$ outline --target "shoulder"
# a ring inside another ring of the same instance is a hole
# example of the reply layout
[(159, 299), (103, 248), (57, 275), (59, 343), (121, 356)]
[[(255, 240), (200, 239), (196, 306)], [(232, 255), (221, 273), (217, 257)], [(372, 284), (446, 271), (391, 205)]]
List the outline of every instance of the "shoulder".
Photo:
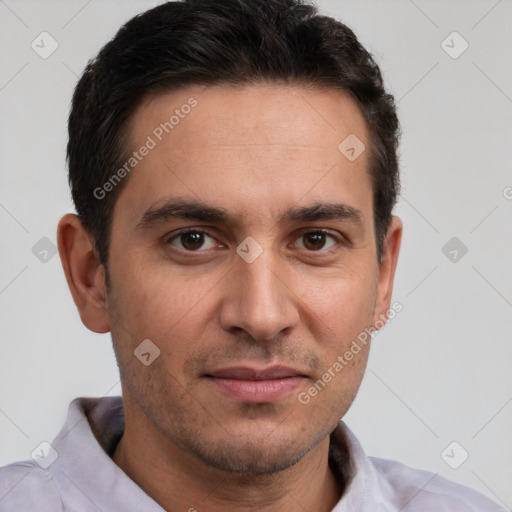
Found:
[(39, 467), (31, 461), (24, 461), (11, 464), (0, 468), (0, 510), (3, 512), (18, 512), (21, 510), (29, 510), (32, 512), (60, 512), (63, 510), (59, 492), (52, 473)]
[(404, 512), (417, 512), (429, 510), (436, 510), (436, 512), (506, 512), (504, 509), (483, 495), (467, 487), (449, 480), (437, 474), (422, 470), (412, 468), (404, 464), (394, 461), (383, 459), (369, 458), (379, 476), (383, 494), (390, 496), (395, 503), (401, 506)]

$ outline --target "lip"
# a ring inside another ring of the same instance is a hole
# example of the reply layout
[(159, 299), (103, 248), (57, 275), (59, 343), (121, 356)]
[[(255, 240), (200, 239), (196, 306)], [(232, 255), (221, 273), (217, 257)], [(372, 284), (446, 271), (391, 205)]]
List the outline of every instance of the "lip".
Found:
[(299, 370), (283, 366), (272, 366), (272, 367), (261, 369), (246, 367), (236, 367), (224, 368), (213, 371), (204, 376), (223, 393), (231, 397), (245, 402), (258, 403), (265, 403), (277, 401), (287, 396), (304, 382), (307, 376)]

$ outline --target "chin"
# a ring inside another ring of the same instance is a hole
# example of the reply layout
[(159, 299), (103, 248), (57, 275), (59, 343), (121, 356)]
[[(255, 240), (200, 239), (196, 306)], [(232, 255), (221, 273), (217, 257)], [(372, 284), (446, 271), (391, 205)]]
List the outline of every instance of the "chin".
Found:
[(273, 424), (273, 429), (261, 428), (261, 424), (245, 425), (241, 421), (238, 432), (234, 432), (232, 428), (215, 427), (211, 425), (209, 429), (198, 429), (182, 431), (178, 438), (174, 438), (184, 450), (192, 454), (205, 465), (224, 472), (256, 476), (271, 475), (289, 469), (300, 461), (328, 435), (329, 431), (320, 431), (309, 428), (303, 428), (295, 422), (291, 423)]
[(271, 475), (285, 470), (297, 464), (314, 446), (298, 446), (296, 442), (288, 442), (284, 446), (265, 442), (259, 439), (255, 441), (245, 440), (238, 441), (230, 439), (216, 442), (209, 440), (205, 444), (196, 442), (190, 449), (192, 453), (206, 465), (225, 472), (246, 475), (258, 476)]

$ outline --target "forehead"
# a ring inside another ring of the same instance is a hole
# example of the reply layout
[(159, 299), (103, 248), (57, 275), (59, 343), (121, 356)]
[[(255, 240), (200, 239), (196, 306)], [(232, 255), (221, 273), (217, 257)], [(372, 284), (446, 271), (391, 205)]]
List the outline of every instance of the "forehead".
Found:
[[(190, 87), (149, 97), (137, 108), (131, 119), (127, 158), (144, 146), (151, 147), (130, 172), (129, 180), (118, 201), (122, 203), (129, 198), (130, 212), (134, 216), (144, 209), (169, 196), (189, 197), (247, 211), (272, 211), (277, 215), (278, 204), (298, 202), (307, 195), (312, 202), (347, 200), (360, 203), (358, 209), (363, 210), (362, 205), (371, 195), (371, 183), (367, 169), (368, 155), (369, 139), (365, 122), (357, 104), (350, 95), (342, 91), (290, 85), (259, 84), (241, 87), (225, 86)], [(363, 152), (354, 160), (353, 152)], [(345, 153), (353, 147), (354, 151)]]
[[(286, 144), (297, 146), (303, 143), (307, 146), (328, 149), (336, 148), (339, 137), (353, 132), (362, 139), (367, 137), (366, 125), (356, 101), (345, 91), (301, 85), (281, 85), (270, 83), (238, 86), (221, 85), (202, 87), (189, 87), (171, 92), (149, 95), (133, 113), (130, 127), (132, 136), (138, 138), (154, 131), (161, 123), (170, 122), (172, 126), (171, 132), (177, 142), (180, 134), (185, 135), (195, 132), (196, 143), (209, 145), (219, 143), (224, 145), (242, 143), (254, 145), (256, 135), (260, 144)], [(194, 131), (198, 128), (211, 127), (212, 123), (215, 129)], [(196, 104), (191, 109), (187, 106), (192, 103)], [(188, 123), (181, 122), (188, 117)]]

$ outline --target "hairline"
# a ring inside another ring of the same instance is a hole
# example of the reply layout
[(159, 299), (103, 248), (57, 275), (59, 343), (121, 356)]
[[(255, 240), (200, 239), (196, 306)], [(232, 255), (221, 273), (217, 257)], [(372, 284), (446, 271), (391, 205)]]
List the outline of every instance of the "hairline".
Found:
[[(221, 79), (207, 82), (191, 80), (187, 83), (182, 82), (172, 85), (151, 87), (141, 93), (137, 101), (130, 107), (120, 128), (117, 135), (118, 146), (114, 149), (118, 154), (114, 168), (121, 165), (129, 156), (130, 148), (133, 144), (132, 139), (134, 118), (143, 103), (148, 103), (158, 97), (194, 88), (222, 87), (240, 89), (265, 85), (275, 85), (290, 89), (299, 86), (320, 91), (333, 91), (347, 95), (353, 100), (361, 115), (369, 138), (369, 143), (366, 148), (368, 153), (366, 170), (369, 176), (372, 193), (372, 213), (378, 261), (381, 262), (383, 247), (383, 241), (378, 238), (384, 234), (379, 234), (376, 216), (375, 201), (377, 191), (376, 188), (374, 167), (378, 161), (378, 157), (376, 149), (375, 136), (359, 100), (353, 92), (332, 82), (319, 79), (308, 80), (296, 79), (276, 79), (253, 77), (242, 77), (233, 79)], [(120, 195), (129, 182), (130, 176), (128, 174), (110, 196), (109, 207), (107, 213), (105, 235), (105, 261), (100, 262), (105, 266), (106, 275), (108, 272), (108, 264), (113, 223), (114, 211)]]

